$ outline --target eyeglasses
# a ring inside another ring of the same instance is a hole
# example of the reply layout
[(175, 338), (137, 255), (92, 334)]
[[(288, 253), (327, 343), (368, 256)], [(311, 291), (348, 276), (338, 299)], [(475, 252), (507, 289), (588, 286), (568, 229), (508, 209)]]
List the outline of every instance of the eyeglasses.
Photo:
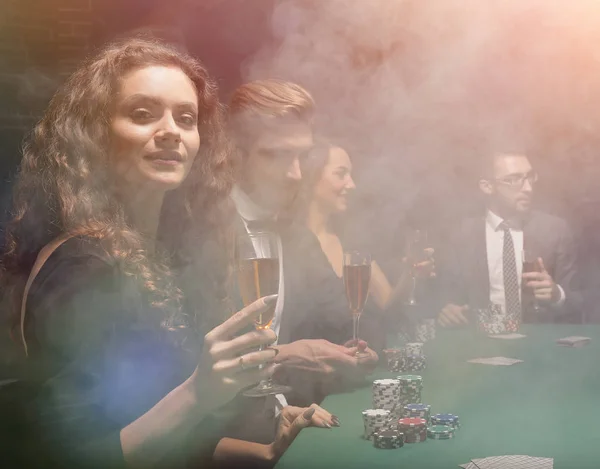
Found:
[(511, 175), (503, 178), (493, 179), (498, 183), (502, 184), (514, 189), (521, 189), (524, 185), (525, 181), (528, 181), (530, 185), (535, 184), (538, 180), (538, 174), (532, 171), (526, 174), (517, 174)]

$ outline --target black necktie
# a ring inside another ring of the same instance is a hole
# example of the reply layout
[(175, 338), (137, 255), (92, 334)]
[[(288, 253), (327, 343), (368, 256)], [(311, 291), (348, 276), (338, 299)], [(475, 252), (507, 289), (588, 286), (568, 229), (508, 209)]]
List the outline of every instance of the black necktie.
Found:
[(516, 318), (520, 318), (521, 310), (519, 294), (519, 285), (517, 272), (515, 255), (513, 239), (509, 228), (506, 222), (502, 222), (498, 227), (504, 231), (503, 254), (503, 276), (505, 293), (506, 313)]

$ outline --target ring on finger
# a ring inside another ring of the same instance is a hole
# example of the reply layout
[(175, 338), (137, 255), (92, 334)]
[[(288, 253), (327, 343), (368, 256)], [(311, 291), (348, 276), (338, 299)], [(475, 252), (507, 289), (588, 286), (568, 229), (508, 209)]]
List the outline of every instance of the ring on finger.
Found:
[(239, 360), (239, 366), (240, 366), (242, 371), (244, 371), (246, 368), (246, 366), (244, 362), (243, 357), (240, 357)]

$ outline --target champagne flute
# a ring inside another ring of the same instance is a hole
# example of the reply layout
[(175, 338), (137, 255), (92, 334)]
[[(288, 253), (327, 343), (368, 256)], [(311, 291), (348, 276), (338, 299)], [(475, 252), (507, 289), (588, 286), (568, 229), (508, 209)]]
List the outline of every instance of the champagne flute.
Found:
[(416, 294), (417, 284), (417, 265), (421, 262), (425, 260), (425, 249), (427, 248), (428, 236), (427, 230), (416, 229), (411, 232), (408, 243), (407, 256), (408, 262), (410, 266), (411, 286), (406, 304), (410, 306), (416, 306), (417, 304)]
[[(522, 273), (537, 272), (541, 272), (541, 267), (539, 261), (539, 257), (532, 250), (528, 250), (524, 249), (522, 253), (522, 258), (523, 266)], [(532, 298), (533, 311), (537, 313), (541, 310), (538, 302), (533, 293)]]
[[(357, 251), (344, 252), (343, 277), (346, 295), (353, 320), (353, 342), (357, 343), (358, 337), (359, 325), (359, 321), (369, 294), (370, 281), (371, 277), (371, 255)], [(367, 353), (357, 351), (355, 357), (360, 358), (368, 356)]]
[[(237, 268), (239, 288), (243, 303), (247, 306), (261, 297), (277, 294), (279, 289), (280, 274), (278, 241), (275, 234), (267, 232), (259, 232), (239, 236), (237, 242)], [(245, 391), (243, 395), (250, 397), (260, 397), (275, 394), (281, 394), (291, 391), (290, 387), (273, 383), (270, 378), (259, 382), (258, 385)], [(259, 315), (254, 324), (255, 330), (270, 329), (274, 317), (275, 309), (275, 304), (268, 310)], [(263, 350), (262, 345), (258, 350)]]

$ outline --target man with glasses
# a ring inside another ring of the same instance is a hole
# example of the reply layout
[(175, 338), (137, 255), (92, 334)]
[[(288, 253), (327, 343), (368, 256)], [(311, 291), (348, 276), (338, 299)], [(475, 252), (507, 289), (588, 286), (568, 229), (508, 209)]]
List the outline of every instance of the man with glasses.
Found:
[[(444, 327), (467, 325), (475, 319), (473, 310), (497, 304), (503, 314), (515, 315), (522, 318), (524, 322), (580, 322), (581, 297), (576, 285), (575, 262), (575, 247), (566, 222), (553, 216), (531, 209), (534, 187), (539, 177), (524, 154), (501, 153), (495, 155), (487, 161), (480, 178), (479, 187), (485, 198), (486, 212), (484, 217), (465, 220), (458, 231), (446, 267), (442, 272), (446, 298), (450, 300), (443, 308), (438, 317), (439, 324)], [(532, 268), (523, 273), (524, 261), (532, 261)]]

